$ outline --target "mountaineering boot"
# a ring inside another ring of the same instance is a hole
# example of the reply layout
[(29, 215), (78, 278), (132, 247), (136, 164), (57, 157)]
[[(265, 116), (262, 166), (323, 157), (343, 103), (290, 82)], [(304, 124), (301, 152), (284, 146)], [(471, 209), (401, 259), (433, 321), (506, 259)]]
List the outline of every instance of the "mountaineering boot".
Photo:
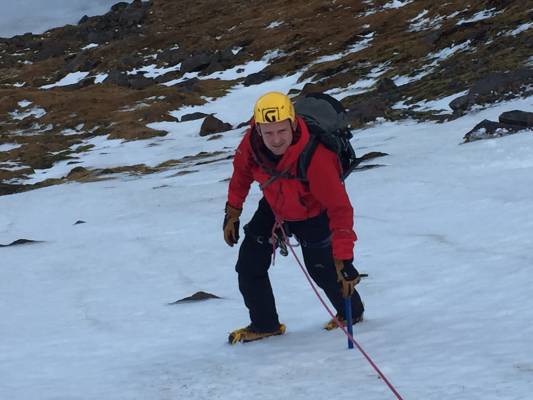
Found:
[[(332, 318), (324, 327), (325, 330), (332, 330), (338, 328), (338, 326), (334, 318)], [(359, 315), (359, 316), (352, 318), (352, 325), (354, 325), (362, 321), (363, 321), (363, 314)], [(344, 326), (346, 325), (346, 322), (343, 316), (337, 315), (336, 317), (339, 322)]]
[(281, 335), (285, 333), (286, 328), (284, 324), (279, 324), (279, 326), (276, 330), (268, 332), (261, 332), (253, 329), (251, 325), (244, 328), (238, 329), (230, 333), (227, 341), (231, 344), (235, 344), (239, 342), (243, 342), (244, 343), (259, 340), (270, 336)]

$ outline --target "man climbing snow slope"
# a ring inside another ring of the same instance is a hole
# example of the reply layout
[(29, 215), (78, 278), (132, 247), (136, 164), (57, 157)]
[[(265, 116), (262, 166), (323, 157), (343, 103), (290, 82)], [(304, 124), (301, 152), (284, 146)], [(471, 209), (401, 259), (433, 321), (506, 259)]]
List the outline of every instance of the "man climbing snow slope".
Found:
[[(225, 242), (230, 246), (238, 243), (241, 211), (251, 185), (255, 180), (259, 183), (263, 196), (253, 217), (244, 227), (244, 236), (236, 265), (239, 287), (249, 312), (251, 322), (247, 327), (235, 330), (229, 336), (229, 343), (247, 342), (285, 333), (285, 326), (279, 322), (268, 272), (275, 247), (284, 247), (284, 234), (281, 228), (287, 233), (295, 236), (302, 248), (305, 265), (311, 277), (324, 292), (336, 310), (339, 320), (344, 323), (344, 298), (351, 297), (353, 323), (362, 321), (364, 309), (361, 299), (354, 287), (361, 279), (353, 264), (353, 248), (357, 238), (353, 228), (353, 209), (343, 183), (341, 166), (338, 155), (320, 143), (314, 150), (307, 168), (305, 181), (298, 174), (299, 159), (306, 151), (311, 135), (305, 121), (295, 114), (294, 107), (289, 97), (280, 92), (271, 92), (263, 95), (257, 100), (250, 126), (237, 149), (233, 163), (234, 170), (230, 181), (223, 225)], [(330, 330), (337, 326), (333, 319), (324, 328)]]

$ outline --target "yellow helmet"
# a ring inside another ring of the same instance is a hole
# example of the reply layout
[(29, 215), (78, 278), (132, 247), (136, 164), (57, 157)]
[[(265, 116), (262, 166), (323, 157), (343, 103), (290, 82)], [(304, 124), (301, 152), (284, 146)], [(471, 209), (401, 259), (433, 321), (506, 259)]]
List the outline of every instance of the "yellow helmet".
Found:
[(281, 92), (268, 92), (259, 98), (256, 103), (254, 109), (254, 118), (256, 123), (268, 123), (281, 121), (289, 119), (293, 122), (295, 121), (295, 113), (293, 105), (289, 97)]

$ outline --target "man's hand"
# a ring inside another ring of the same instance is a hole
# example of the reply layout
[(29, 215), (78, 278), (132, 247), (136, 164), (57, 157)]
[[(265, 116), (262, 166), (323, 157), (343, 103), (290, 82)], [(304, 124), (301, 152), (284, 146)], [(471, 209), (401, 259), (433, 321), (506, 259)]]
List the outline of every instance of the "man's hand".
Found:
[(240, 223), (239, 218), (241, 214), (242, 210), (233, 207), (226, 202), (225, 215), (223, 225), (224, 239), (229, 246), (231, 247), (238, 242), (239, 238), (239, 227)]
[(345, 298), (349, 298), (353, 294), (355, 285), (359, 283), (361, 279), (358, 272), (355, 268), (353, 264), (353, 260), (341, 260), (335, 259), (335, 266), (337, 274), (337, 281), (340, 283), (342, 296)]

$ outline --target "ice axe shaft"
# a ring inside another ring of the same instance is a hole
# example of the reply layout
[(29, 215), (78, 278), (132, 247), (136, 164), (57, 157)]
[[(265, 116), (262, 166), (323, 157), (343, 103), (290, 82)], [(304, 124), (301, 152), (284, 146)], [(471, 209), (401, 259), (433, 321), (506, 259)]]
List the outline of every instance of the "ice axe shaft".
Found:
[[(344, 313), (346, 324), (347, 329), (349, 334), (353, 337), (352, 312), (351, 300), (351, 296), (349, 297), (344, 299), (344, 307), (345, 311)], [(353, 342), (348, 337), (348, 347), (349, 349), (353, 349)]]

